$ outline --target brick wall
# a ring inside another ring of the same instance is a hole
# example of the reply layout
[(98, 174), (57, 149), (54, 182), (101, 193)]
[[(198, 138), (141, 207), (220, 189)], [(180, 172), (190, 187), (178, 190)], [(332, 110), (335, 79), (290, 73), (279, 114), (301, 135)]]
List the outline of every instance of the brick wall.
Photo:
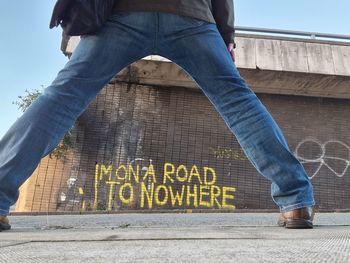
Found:
[[(270, 195), (270, 183), (256, 172), (245, 156), (236, 140), (204, 95), (198, 90), (182, 88), (141, 86), (124, 84), (111, 84), (104, 90), (79, 119), (73, 132), (75, 147), (66, 160), (44, 159), (34, 174), (23, 188), (17, 211), (77, 211), (81, 210), (166, 209), (275, 209), (276, 205), (272, 201)], [(318, 205), (321, 210), (350, 209), (350, 125), (348, 120), (350, 115), (350, 104), (348, 100), (328, 99), (305, 97), (258, 94), (262, 101), (276, 119), (283, 131), (291, 148), (300, 158), (313, 182)]]

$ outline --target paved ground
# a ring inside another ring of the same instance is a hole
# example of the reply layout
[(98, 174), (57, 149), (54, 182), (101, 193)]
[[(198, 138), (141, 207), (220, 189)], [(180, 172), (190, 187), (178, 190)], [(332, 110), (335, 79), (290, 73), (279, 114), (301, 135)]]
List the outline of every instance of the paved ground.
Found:
[(0, 233), (0, 262), (179, 262), (350, 262), (350, 213), (318, 214), (315, 219), (315, 228), (311, 230), (288, 230), (275, 226), (277, 214), (255, 214), (251, 213), (243, 214), (223, 214), (130, 214), (96, 215), (26, 216), (9, 217), (13, 225), (13, 230)]

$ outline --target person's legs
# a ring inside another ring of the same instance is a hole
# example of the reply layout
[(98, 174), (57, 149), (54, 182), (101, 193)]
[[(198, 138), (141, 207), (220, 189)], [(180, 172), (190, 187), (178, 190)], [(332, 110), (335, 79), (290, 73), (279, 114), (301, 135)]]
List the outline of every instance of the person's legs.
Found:
[(164, 13), (160, 15), (159, 54), (173, 61), (189, 73), (212, 103), (236, 137), (251, 162), (258, 171), (272, 182), (272, 195), (273, 199), (283, 212), (314, 205), (313, 189), (303, 167), (290, 151), (281, 131), (269, 113), (249, 87), (245, 81), (240, 75), (217, 29), (216, 25), (192, 18), (184, 17)]
[(155, 14), (143, 12), (137, 13), (124, 12), (113, 15), (107, 23), (96, 35), (84, 36), (69, 61), (53, 82), (44, 92), (13, 125), (0, 141), (0, 216), (6, 216), (9, 212), (9, 207), (15, 203), (18, 197), (18, 189), (32, 173), (42, 158), (54, 149), (66, 132), (73, 126), (76, 119), (114, 75), (129, 64), (152, 53), (154, 46), (154, 36)]

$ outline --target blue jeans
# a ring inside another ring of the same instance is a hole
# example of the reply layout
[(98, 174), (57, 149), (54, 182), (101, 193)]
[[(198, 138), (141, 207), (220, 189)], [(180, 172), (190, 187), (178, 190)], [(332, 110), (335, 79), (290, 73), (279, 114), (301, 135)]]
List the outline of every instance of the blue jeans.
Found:
[(272, 182), (272, 197), (282, 212), (314, 205), (313, 190), (304, 168), (291, 152), (279, 128), (269, 113), (249, 87), (238, 71), (215, 24), (193, 18), (168, 13), (150, 12), (118, 12), (113, 14), (105, 26), (95, 35), (83, 36), (71, 58), (52, 83), (43, 93), (12, 126), (0, 142), (0, 215), (8, 215), (9, 207), (15, 203), (19, 194), (18, 189), (32, 173), (42, 158), (52, 151), (64, 135), (74, 124), (77, 118), (88, 106), (110, 79), (126, 66), (146, 56), (155, 54), (168, 58), (189, 73), (214, 106), (235, 136), (254, 167), (264, 176)]

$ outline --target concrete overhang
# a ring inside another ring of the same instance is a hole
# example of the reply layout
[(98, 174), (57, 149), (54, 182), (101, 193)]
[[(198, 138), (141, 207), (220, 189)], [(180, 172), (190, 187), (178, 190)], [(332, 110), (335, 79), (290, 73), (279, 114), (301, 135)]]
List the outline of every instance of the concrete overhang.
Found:
[[(245, 34), (238, 34), (236, 38), (237, 45), (236, 52), (236, 64), (243, 76), (255, 92), (260, 93), (294, 95), (335, 98), (350, 99), (350, 43), (281, 37)], [(124, 81), (137, 84), (164, 86), (176, 86), (192, 88), (199, 88), (188, 74), (176, 64), (162, 57), (153, 55), (144, 58), (123, 69), (112, 81)], [(72, 38), (62, 46), (63, 52), (67, 55), (71, 54), (80, 38)]]

